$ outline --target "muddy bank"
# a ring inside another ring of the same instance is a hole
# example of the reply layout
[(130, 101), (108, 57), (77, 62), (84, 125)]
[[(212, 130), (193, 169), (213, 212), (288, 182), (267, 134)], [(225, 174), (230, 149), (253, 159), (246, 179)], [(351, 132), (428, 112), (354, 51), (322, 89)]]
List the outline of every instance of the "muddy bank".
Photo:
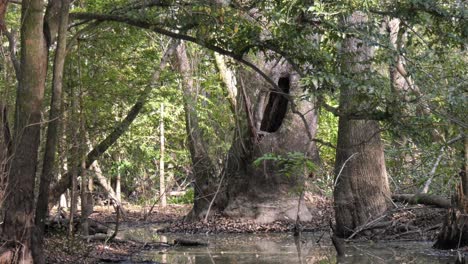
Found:
[[(170, 236), (181, 234), (201, 234), (215, 237), (218, 234), (247, 234), (292, 233), (294, 229), (294, 221), (277, 221), (267, 224), (257, 223), (253, 220), (245, 219), (234, 219), (221, 215), (215, 215), (206, 221), (186, 222), (184, 216), (190, 211), (190, 206), (175, 205), (164, 208), (156, 208), (151, 214), (147, 215), (148, 209), (136, 206), (126, 206), (125, 215), (121, 220), (122, 229), (119, 233), (125, 233), (124, 229), (148, 226), (154, 228), (155, 234), (174, 234)], [(446, 210), (426, 206), (397, 204), (397, 207), (391, 210), (358, 229), (350, 238), (354, 241), (403, 241), (407, 240), (418, 241), (433, 241), (443, 220)], [(78, 238), (72, 241), (68, 241), (65, 230), (53, 230), (47, 234), (46, 243), (46, 250), (48, 263), (97, 263), (103, 261), (111, 262), (128, 260), (133, 254), (146, 250), (163, 250), (167, 245), (160, 247), (156, 244), (149, 248), (145, 243), (135, 242), (124, 238), (117, 241), (93, 241), (89, 242)], [(301, 222), (301, 228), (303, 232), (315, 232), (324, 237), (328, 237), (330, 232), (329, 223), (334, 218), (331, 202), (326, 199), (314, 205), (308, 205), (313, 217), (311, 222)], [(113, 229), (113, 225), (116, 219), (116, 214), (111, 207), (97, 207), (91, 216), (92, 220), (109, 227), (109, 234)]]

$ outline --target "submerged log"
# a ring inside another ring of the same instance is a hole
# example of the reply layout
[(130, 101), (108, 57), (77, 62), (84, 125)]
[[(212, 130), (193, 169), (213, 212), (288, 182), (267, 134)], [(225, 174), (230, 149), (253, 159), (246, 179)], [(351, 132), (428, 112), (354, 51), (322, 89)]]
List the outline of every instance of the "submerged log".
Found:
[(452, 207), (451, 202), (450, 200), (444, 197), (435, 195), (426, 194), (420, 193), (422, 194), (395, 194), (391, 196), (394, 201), (410, 203), (411, 204), (421, 204), (434, 206), (442, 208), (450, 208)]
[(177, 239), (175, 240), (174, 241), (174, 245), (179, 246), (208, 246), (208, 243), (201, 242), (197, 241), (182, 239)]

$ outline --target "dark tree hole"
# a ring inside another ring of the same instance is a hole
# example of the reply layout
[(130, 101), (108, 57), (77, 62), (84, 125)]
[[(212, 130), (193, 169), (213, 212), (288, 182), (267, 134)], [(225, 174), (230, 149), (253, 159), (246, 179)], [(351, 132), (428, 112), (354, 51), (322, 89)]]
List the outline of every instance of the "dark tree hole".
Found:
[[(280, 127), (286, 114), (288, 105), (288, 100), (285, 95), (278, 93), (274, 92), (270, 94), (268, 103), (265, 109), (260, 129), (263, 131), (272, 133), (277, 131)], [(290, 88), (290, 77), (281, 77), (278, 81), (278, 85), (281, 90), (284, 94), (289, 94)]]

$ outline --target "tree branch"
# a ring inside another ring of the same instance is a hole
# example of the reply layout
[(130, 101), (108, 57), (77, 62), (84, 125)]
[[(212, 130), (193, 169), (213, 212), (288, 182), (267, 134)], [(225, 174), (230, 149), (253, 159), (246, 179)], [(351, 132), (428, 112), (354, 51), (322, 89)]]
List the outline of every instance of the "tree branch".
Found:
[(11, 60), (14, 67), (16, 78), (19, 82), (20, 70), (20, 63), (17, 57), (16, 56), (16, 40), (13, 32), (9, 32), (8, 30), (5, 30), (1, 32), (7, 37), (9, 44), (9, 51)]
[(198, 39), (189, 35), (174, 32), (163, 28), (158, 25), (150, 23), (146, 21), (123, 16), (105, 14), (89, 13), (84, 13), (79, 12), (70, 14), (72, 19), (80, 19), (89, 20), (106, 21), (119, 22), (141, 28), (148, 29), (160, 34), (173, 38), (188, 41), (199, 45), (203, 47), (216, 52), (223, 55), (228, 56), (243, 64), (247, 66), (253, 70), (260, 75), (272, 86), (274, 91), (282, 92), (278, 86), (270, 77), (251, 62), (243, 58), (243, 54), (238, 54), (234, 52), (227, 50), (215, 45), (208, 43), (201, 39)]
[[(158, 81), (161, 73), (166, 66), (169, 59), (174, 52), (179, 42), (175, 40), (173, 40), (161, 59), (159, 66), (155, 71), (149, 84), (148, 84), (126, 116), (114, 129), (111, 133), (88, 153), (86, 157), (86, 169), (89, 169), (93, 163), (95, 161), (111, 146), (127, 131), (129, 127), (139, 114), (147, 100), (149, 94)], [(71, 173), (66, 173), (54, 187), (51, 192), (51, 196), (49, 198), (49, 202), (55, 202), (66, 189), (70, 186), (71, 180)]]

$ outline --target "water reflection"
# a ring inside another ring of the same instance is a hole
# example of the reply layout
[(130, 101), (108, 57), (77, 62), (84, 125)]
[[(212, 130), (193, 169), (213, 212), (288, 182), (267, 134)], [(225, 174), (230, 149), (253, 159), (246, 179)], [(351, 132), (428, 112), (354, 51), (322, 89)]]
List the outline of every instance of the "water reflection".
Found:
[(146, 229), (140, 230), (128, 230), (125, 236), (129, 238), (147, 241), (171, 242), (177, 238), (193, 240), (210, 243), (208, 247), (177, 247), (164, 250), (143, 251), (131, 257), (133, 262), (150, 261), (165, 263), (184, 264), (249, 264), (253, 263), (266, 264), (284, 263), (291, 264), (332, 263), (441, 263), (449, 263), (453, 258), (438, 256), (434, 256), (434, 251), (430, 249), (432, 243), (416, 242), (354, 243), (346, 245), (346, 256), (337, 260), (335, 252), (328, 238), (322, 239), (319, 245), (316, 242), (321, 234), (304, 233), (300, 239), (296, 239), (290, 234), (239, 234), (197, 235), (179, 234), (157, 235), (156, 230)]

